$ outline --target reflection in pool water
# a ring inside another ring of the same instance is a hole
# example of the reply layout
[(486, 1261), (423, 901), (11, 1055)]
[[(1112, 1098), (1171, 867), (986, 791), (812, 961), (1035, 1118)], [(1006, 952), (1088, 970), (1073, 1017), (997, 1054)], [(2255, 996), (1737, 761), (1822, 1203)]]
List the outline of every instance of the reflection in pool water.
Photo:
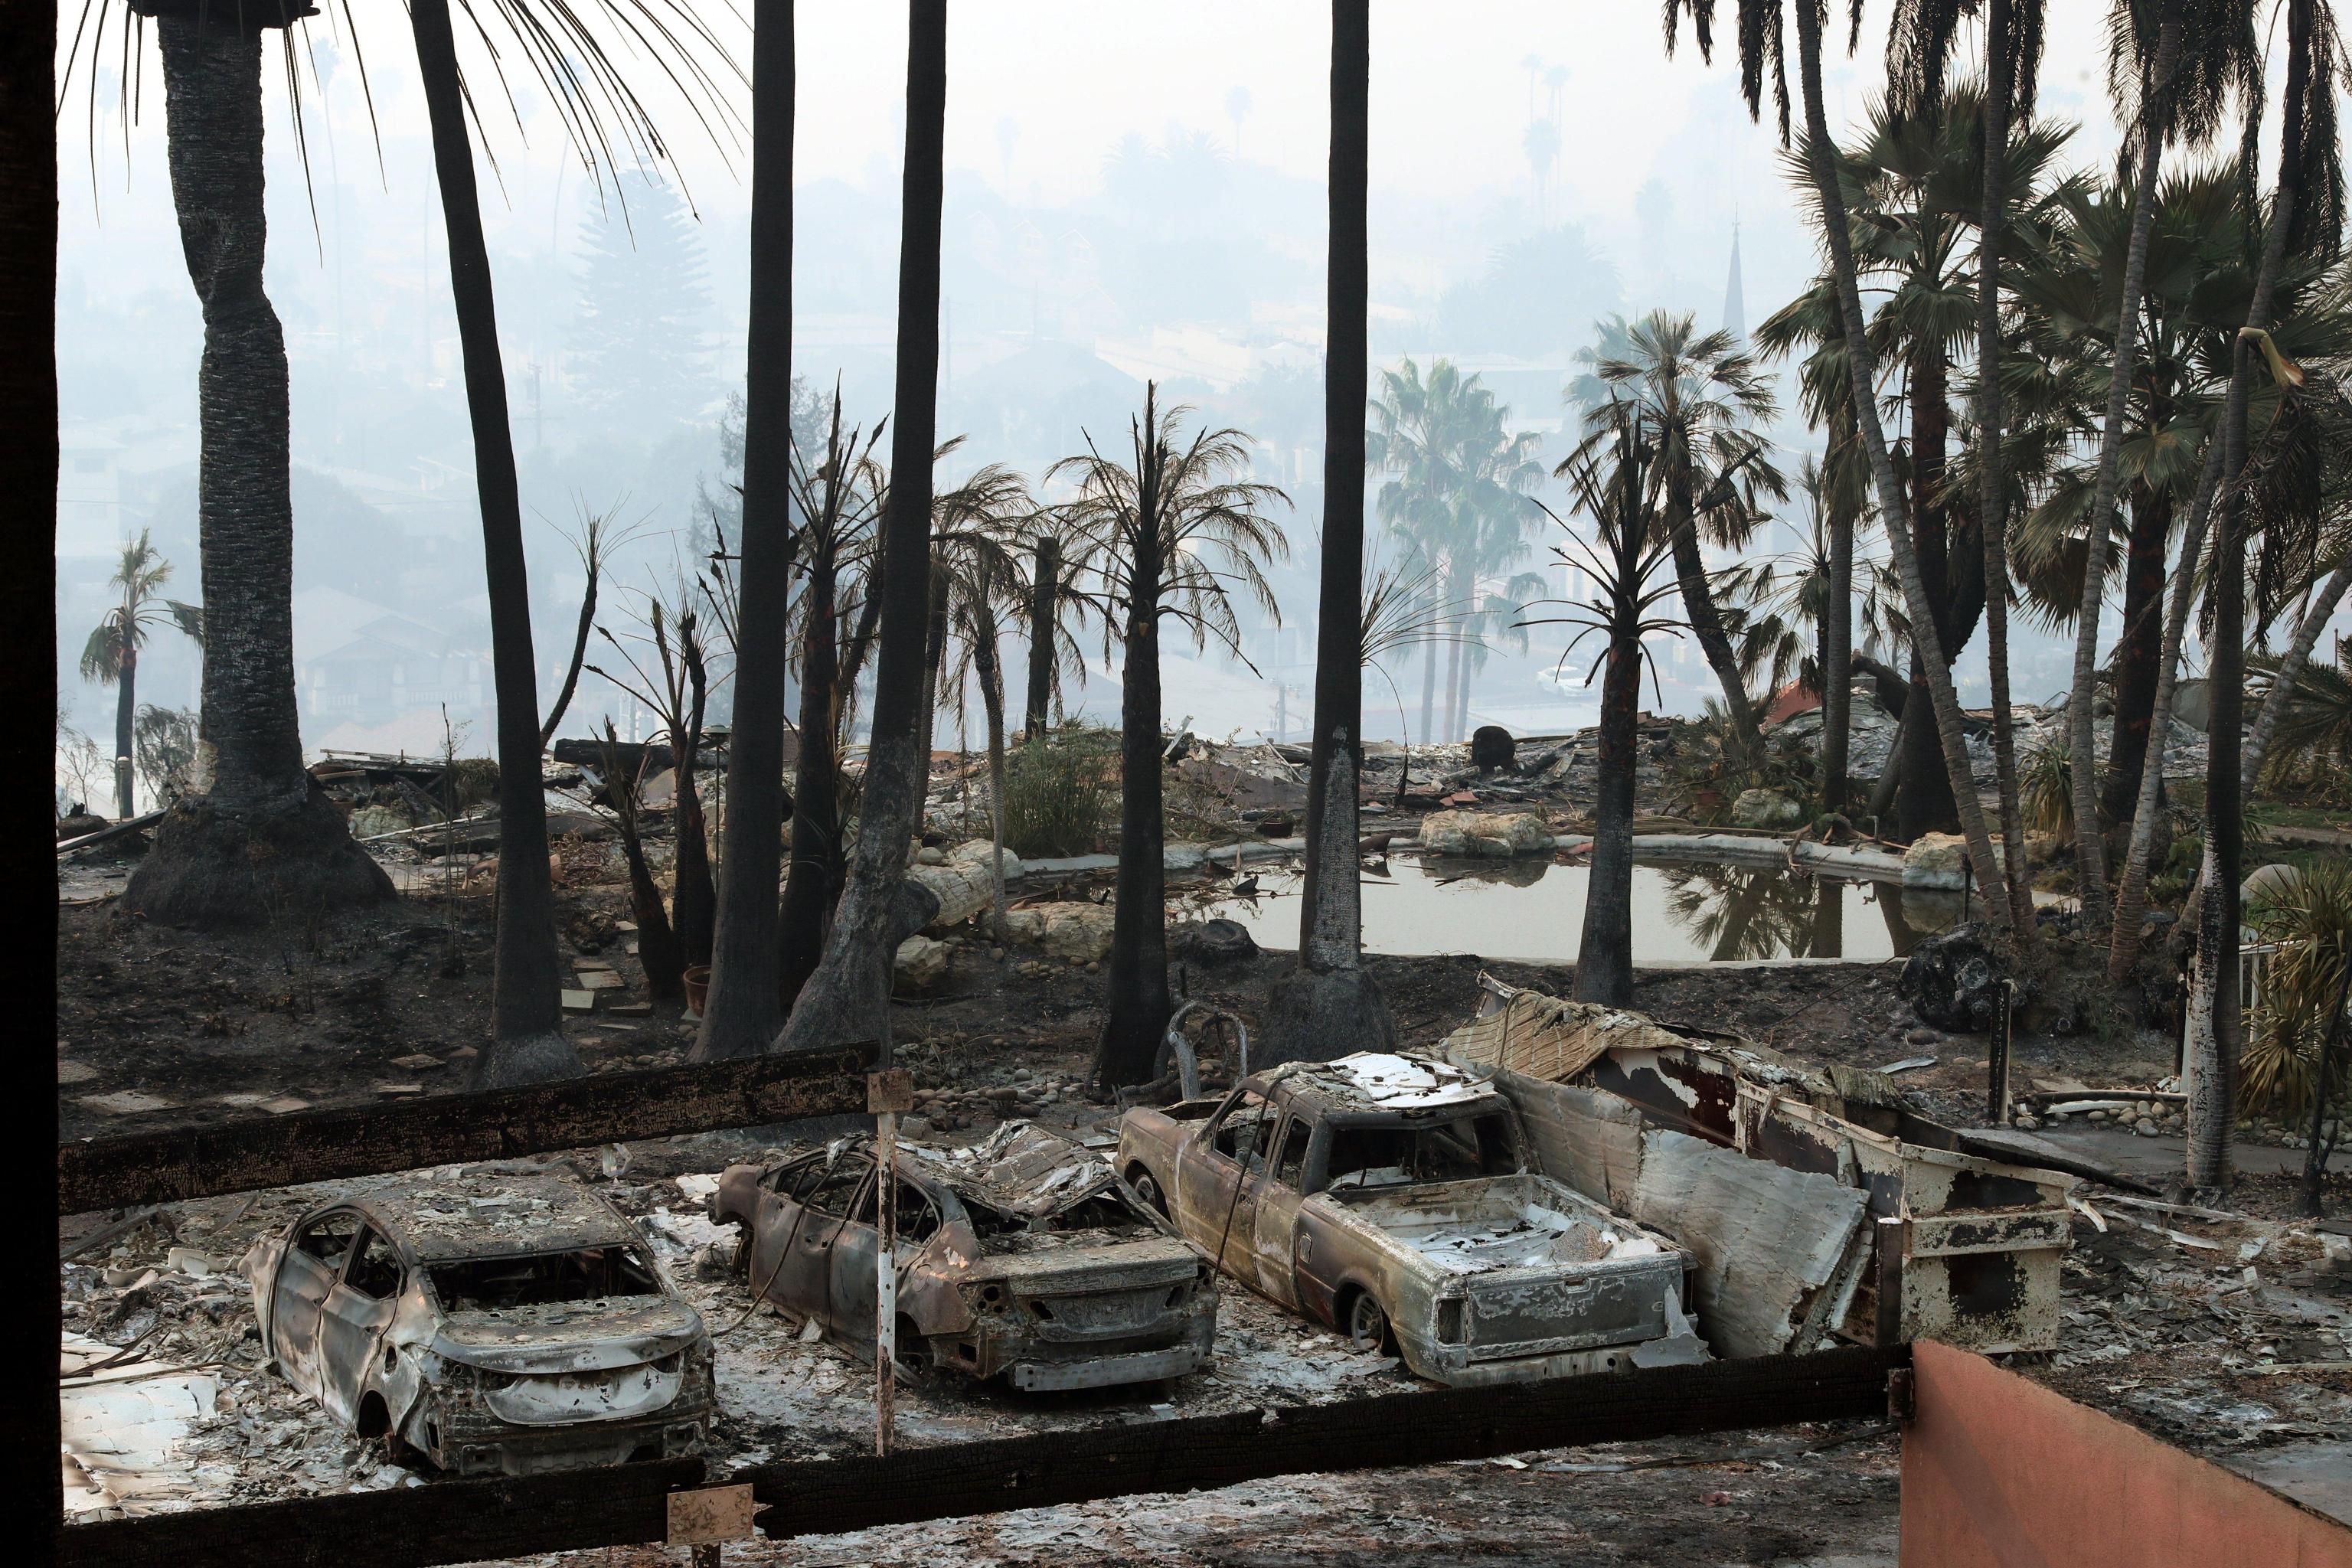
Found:
[[(1632, 887), (1635, 962), (1719, 962), (1803, 956), (1873, 960), (1905, 954), (1925, 934), (1958, 919), (1958, 898), (1906, 893), (1896, 884), (1817, 878), (1797, 871), (1712, 865), (1637, 865)], [(1369, 952), (1394, 954), (1468, 952), (1489, 958), (1561, 963), (1575, 958), (1582, 920), (1588, 868), (1533, 858), (1512, 860), (1395, 859), (1385, 878), (1367, 872), (1363, 879), (1364, 945)], [(1295, 869), (1260, 869), (1256, 894), (1245, 900), (1211, 896), (1200, 912), (1237, 920), (1264, 947), (1297, 947), (1301, 874)]]

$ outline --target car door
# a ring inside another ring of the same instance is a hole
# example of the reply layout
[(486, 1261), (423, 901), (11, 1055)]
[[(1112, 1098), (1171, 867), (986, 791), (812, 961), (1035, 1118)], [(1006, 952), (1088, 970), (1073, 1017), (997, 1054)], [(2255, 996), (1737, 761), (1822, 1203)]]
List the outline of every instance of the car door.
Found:
[(320, 1323), (327, 1298), (340, 1279), (344, 1261), (362, 1225), (357, 1213), (336, 1207), (300, 1222), (283, 1255), (272, 1288), (270, 1301), (270, 1349), (295, 1386), (323, 1403), (318, 1360)]
[(871, 1160), (849, 1154), (829, 1165), (823, 1161), (813, 1162), (763, 1197), (762, 1205), (774, 1205), (773, 1212), (759, 1229), (760, 1243), (752, 1258), (753, 1280), (772, 1279), (764, 1295), (787, 1310), (830, 1326), (832, 1319), (830, 1281), (832, 1247), (871, 1174)]
[(319, 1399), (323, 1405), (347, 1422), (357, 1423), (360, 1401), (384, 1351), (382, 1342), (404, 1281), (404, 1270), (394, 1247), (379, 1231), (363, 1225), (348, 1251), (341, 1278), (326, 1294), (318, 1322)]
[(877, 1185), (869, 1169), (868, 1179), (859, 1186), (845, 1218), (831, 1227), (826, 1245), (828, 1321), (836, 1338), (842, 1342), (870, 1351), (877, 1342), (875, 1327), (877, 1265), (879, 1239), (875, 1222)]
[(1286, 1307), (1300, 1305), (1297, 1272), (1296, 1238), (1304, 1184), (1307, 1154), (1312, 1138), (1313, 1123), (1294, 1112), (1286, 1115), (1280, 1128), (1265, 1146), (1275, 1152), (1269, 1165), (1255, 1182), (1254, 1245), (1258, 1289)]
[(1262, 1160), (1262, 1141), (1270, 1131), (1271, 1108), (1255, 1092), (1238, 1089), (1181, 1152), (1178, 1173), (1187, 1235), (1208, 1252), (1215, 1265), (1244, 1284), (1255, 1285), (1255, 1180)]

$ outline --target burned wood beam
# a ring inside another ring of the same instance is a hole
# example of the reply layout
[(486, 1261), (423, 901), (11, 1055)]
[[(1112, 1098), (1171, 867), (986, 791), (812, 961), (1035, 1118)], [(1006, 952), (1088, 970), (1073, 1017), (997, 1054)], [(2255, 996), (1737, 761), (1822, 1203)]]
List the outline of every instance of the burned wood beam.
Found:
[[(886, 1458), (790, 1462), (740, 1470), (712, 1481), (752, 1485), (771, 1537), (807, 1536), (1132, 1495), (1213, 1489), (1276, 1476), (1424, 1465), (1576, 1445), (1885, 1416), (1890, 1372), (1909, 1365), (1908, 1345), (1620, 1372), (1532, 1384), (1406, 1393), (1323, 1405), (1059, 1432), (900, 1451)], [(284, 1568), (288, 1563), (332, 1563), (335, 1568), (408, 1568), (663, 1540), (664, 1492), (701, 1483), (698, 1461), (607, 1468), (525, 1479), (468, 1481), (112, 1521), (65, 1528), (57, 1552), (59, 1568), (115, 1568), (124, 1562), (169, 1562), (176, 1568)]]
[(546, 1085), (240, 1120), (214, 1126), (83, 1141), (58, 1145), (58, 1214), (70, 1214), (405, 1170), (864, 1111), (865, 1077), (877, 1057), (873, 1045), (856, 1045), (831, 1050), (589, 1076)]
[(1275, 1476), (1425, 1465), (1537, 1449), (1848, 1418), (1885, 1416), (1888, 1373), (1909, 1363), (1907, 1344), (1603, 1373), (1535, 1383), (1409, 1393), (1318, 1405), (1066, 1432), (899, 1451), (887, 1458), (781, 1464), (736, 1472), (730, 1479), (754, 1486), (763, 1532), (779, 1539), (1139, 1494), (1213, 1489)]
[(57, 1563), (93, 1568), (119, 1568), (126, 1552), (148, 1553), (183, 1568), (295, 1568), (331, 1563), (337, 1568), (384, 1568), (502, 1559), (542, 1552), (662, 1542), (667, 1533), (667, 1494), (701, 1484), (704, 1466), (700, 1459), (677, 1459), (530, 1477), (449, 1481), (423, 1488), (341, 1494), (74, 1525), (59, 1530)]

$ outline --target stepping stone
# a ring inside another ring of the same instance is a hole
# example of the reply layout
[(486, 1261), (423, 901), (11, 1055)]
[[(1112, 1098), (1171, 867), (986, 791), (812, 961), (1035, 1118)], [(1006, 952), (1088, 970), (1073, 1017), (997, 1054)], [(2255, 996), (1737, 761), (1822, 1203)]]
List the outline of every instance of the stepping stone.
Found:
[(257, 1108), (276, 1115), (284, 1115), (310, 1109), (310, 1102), (294, 1096), (279, 1096), (261, 1102)]
[(425, 1089), (421, 1083), (380, 1082), (373, 1085), (374, 1091), (381, 1095), (395, 1097), (423, 1094)]
[(268, 1102), (272, 1097), (266, 1094), (248, 1092), (225, 1094), (215, 1097), (218, 1103), (243, 1109), (257, 1109)]
[(57, 1068), (57, 1080), (61, 1085), (72, 1084), (91, 1081), (100, 1076), (97, 1069), (84, 1063), (68, 1059), (59, 1058)]
[(625, 988), (625, 982), (619, 973), (607, 970), (584, 970), (578, 973), (578, 978), (581, 987), (592, 991)]
[(592, 990), (565, 988), (561, 993), (562, 1009), (570, 1012), (593, 1013), (595, 1009), (595, 992)]
[(173, 1108), (175, 1102), (133, 1090), (123, 1090), (104, 1094), (80, 1097), (80, 1102), (108, 1114), (131, 1115)]
[(443, 1064), (440, 1058), (422, 1054), (414, 1054), (392, 1058), (389, 1064), (414, 1071), (440, 1068)]
[(632, 1016), (643, 1016), (651, 1014), (652, 1005), (649, 1001), (615, 1002), (605, 1010), (610, 1014)]

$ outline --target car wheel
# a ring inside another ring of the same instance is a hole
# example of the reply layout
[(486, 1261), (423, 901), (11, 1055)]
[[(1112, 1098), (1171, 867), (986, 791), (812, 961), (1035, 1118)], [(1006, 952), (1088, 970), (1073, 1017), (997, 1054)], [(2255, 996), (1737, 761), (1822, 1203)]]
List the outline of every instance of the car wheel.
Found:
[(900, 1316), (895, 1335), (894, 1362), (897, 1374), (919, 1383), (929, 1380), (935, 1365), (930, 1345), (911, 1319)]
[(1351, 1300), (1345, 1327), (1351, 1347), (1360, 1353), (1376, 1352), (1385, 1348), (1389, 1336), (1389, 1321), (1386, 1312), (1377, 1300), (1367, 1291), (1360, 1291)]
[(1169, 1212), (1166, 1201), (1153, 1176), (1147, 1171), (1139, 1171), (1130, 1184), (1138, 1195), (1150, 1206), (1164, 1217)]

